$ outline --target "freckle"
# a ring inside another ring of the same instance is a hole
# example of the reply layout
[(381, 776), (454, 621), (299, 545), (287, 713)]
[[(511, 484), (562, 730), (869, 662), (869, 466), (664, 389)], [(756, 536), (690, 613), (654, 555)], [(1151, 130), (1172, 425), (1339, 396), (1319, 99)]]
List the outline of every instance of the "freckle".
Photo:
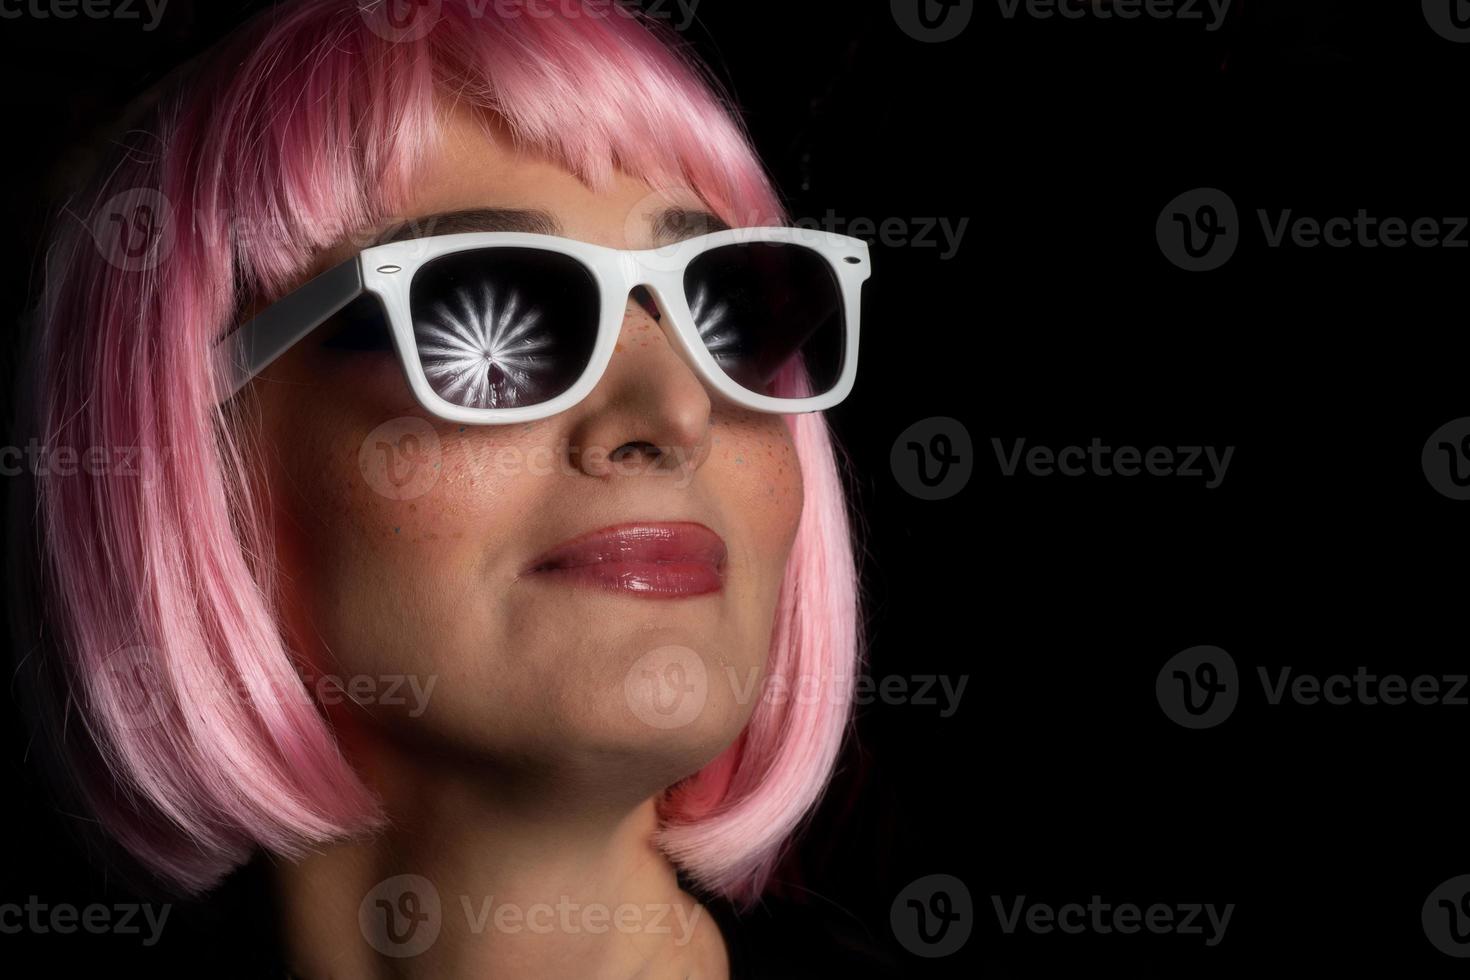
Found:
[(409, 504), (409, 509), (411, 512), (416, 510), (417, 505), (413, 503)]
[(621, 352), (625, 349), (621, 343), (617, 343), (615, 346), (615, 352)]

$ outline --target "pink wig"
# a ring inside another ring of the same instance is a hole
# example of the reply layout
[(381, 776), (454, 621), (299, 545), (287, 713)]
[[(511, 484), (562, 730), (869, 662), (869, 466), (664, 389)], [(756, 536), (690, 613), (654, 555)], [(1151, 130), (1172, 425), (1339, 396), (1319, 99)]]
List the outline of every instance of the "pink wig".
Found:
[[(325, 719), (307, 696), (278, 624), (269, 534), (248, 478), (251, 457), (233, 419), (216, 407), (208, 352), (244, 300), (274, 297), (299, 281), (316, 253), (397, 213), (440, 124), (446, 97), (497, 112), (521, 144), (547, 153), (597, 190), (619, 169), (659, 187), (688, 187), (732, 227), (786, 223), (780, 202), (720, 89), (661, 24), (597, 3), (578, 15), (496, 17), (494, 3), (444, 0), (434, 29), (391, 36), (374, 5), (354, 0), (292, 0), (258, 18), (170, 86), (86, 195), (73, 202), (50, 243), (32, 369), (35, 423), (45, 447), (128, 447), (142, 474), (85, 467), (37, 471), (35, 510), (46, 634), (26, 637), (46, 683), (33, 706), (82, 801), (139, 865), (178, 890), (207, 890), (260, 847), (287, 857), (382, 824), (380, 805), (344, 758)], [(770, 653), (768, 690), (736, 743), (661, 799), (658, 844), (698, 885), (745, 904), (758, 899), (782, 849), (825, 787), (846, 732), (858, 659), (858, 592), (843, 481), (823, 417), (788, 416), (805, 479), (804, 513), (784, 579)], [(117, 248), (119, 220), (139, 249)]]

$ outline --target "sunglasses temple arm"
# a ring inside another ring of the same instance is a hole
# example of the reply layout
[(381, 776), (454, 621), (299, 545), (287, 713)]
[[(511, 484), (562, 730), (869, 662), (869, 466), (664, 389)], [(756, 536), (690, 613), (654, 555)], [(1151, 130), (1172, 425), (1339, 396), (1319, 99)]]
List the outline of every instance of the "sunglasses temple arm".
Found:
[(232, 397), (252, 378), (277, 358), (362, 294), (363, 288), (359, 257), (354, 256), (305, 283), (220, 340), (215, 347), (215, 366), (220, 378), (220, 397), (223, 402)]

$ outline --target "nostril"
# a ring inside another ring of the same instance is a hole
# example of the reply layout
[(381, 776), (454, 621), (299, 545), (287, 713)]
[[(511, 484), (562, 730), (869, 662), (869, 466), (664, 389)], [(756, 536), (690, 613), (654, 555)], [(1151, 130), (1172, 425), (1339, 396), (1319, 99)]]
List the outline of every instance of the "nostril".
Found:
[(634, 441), (625, 443), (613, 451), (609, 456), (610, 461), (620, 462), (627, 458), (635, 453), (643, 452), (653, 458), (659, 457), (662, 452), (655, 444), (645, 441)]
[(643, 286), (638, 286), (633, 289), (631, 294), (636, 301), (652, 316), (655, 321), (661, 321), (661, 313), (651, 293)]

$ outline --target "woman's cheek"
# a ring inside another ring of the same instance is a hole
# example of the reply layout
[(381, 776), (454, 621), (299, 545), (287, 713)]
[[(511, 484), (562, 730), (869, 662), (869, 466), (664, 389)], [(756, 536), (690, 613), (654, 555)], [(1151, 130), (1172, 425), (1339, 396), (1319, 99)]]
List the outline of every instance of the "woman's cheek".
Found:
[[(482, 632), (490, 626), (478, 621), (494, 607), (483, 587), (496, 542), (513, 540), (520, 499), (532, 491), (523, 475), (494, 464), (504, 435), (406, 415), (375, 424), (330, 425), (330, 410), (296, 435), (296, 446), (273, 493), (278, 505), (275, 526), (276, 552), (289, 587), (283, 596), (296, 635), (319, 656), (349, 657), (353, 670), (420, 669), (424, 664), (385, 662), (423, 648), (422, 631), (444, 623)], [(441, 636), (448, 648), (455, 647), (454, 629)]]
[(730, 527), (749, 527), (752, 548), (758, 556), (767, 556), (784, 570), (785, 558), (798, 528), (802, 511), (803, 483), (801, 468), (787, 423), (779, 415), (757, 418), (745, 416), (718, 425), (713, 436), (709, 463), (716, 471), (713, 482), (721, 486), (720, 496), (730, 510)]
[(271, 489), (278, 558), (286, 575), (321, 598), (358, 595), (360, 582), (382, 582), (384, 575), (422, 582), (473, 575), (489, 542), (504, 540), (516, 476), (493, 465), (496, 451), (515, 435), (428, 419), (416, 406), (364, 408), (346, 391), (340, 399), (313, 399), (310, 405), (272, 406), (266, 455), (273, 463)]
[(431, 420), (416, 414), (389, 419), (363, 435), (342, 461), (345, 487), (344, 505), (355, 513), (358, 530), (369, 538), (407, 544), (433, 543), (440, 547), (454, 540), (489, 542), (503, 540), (515, 525), (522, 497), (535, 492), (536, 476), (524, 463), (530, 451), (531, 436), (516, 426), (493, 430)]

